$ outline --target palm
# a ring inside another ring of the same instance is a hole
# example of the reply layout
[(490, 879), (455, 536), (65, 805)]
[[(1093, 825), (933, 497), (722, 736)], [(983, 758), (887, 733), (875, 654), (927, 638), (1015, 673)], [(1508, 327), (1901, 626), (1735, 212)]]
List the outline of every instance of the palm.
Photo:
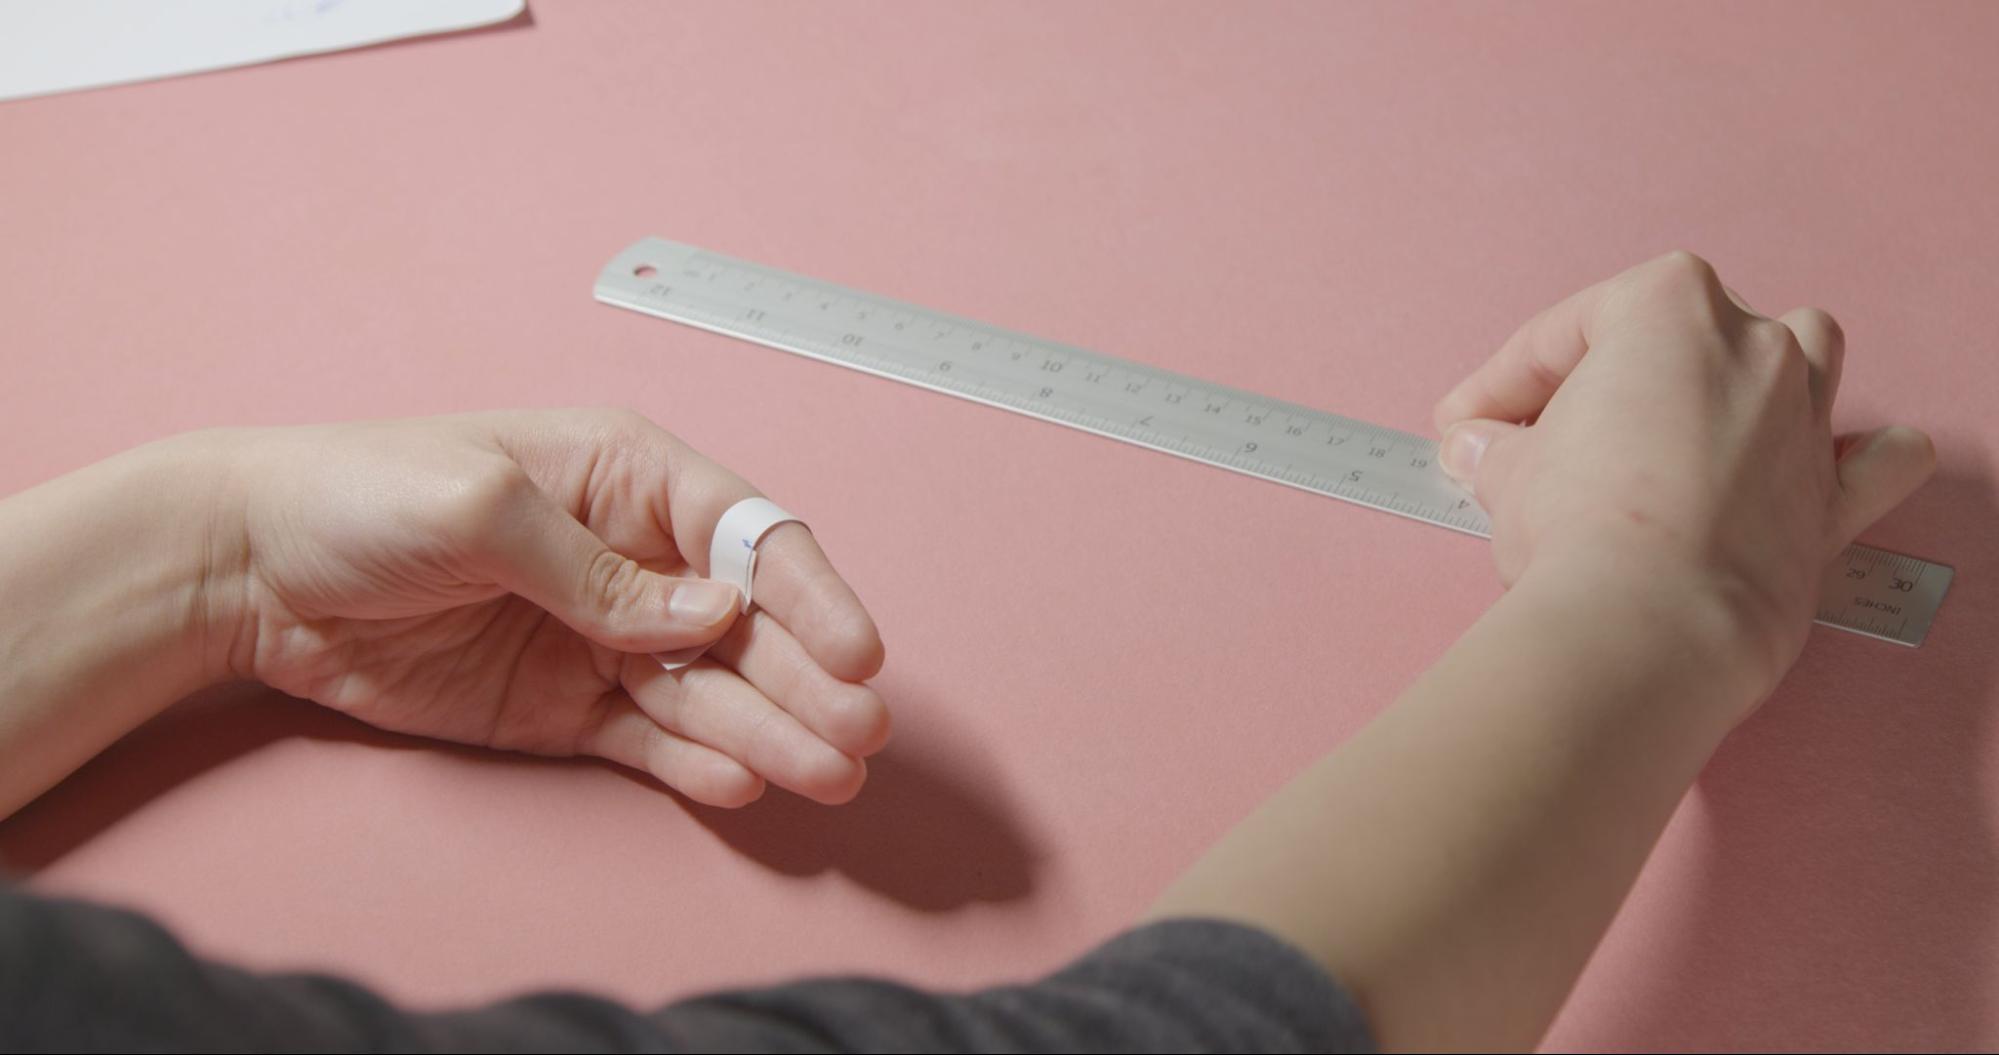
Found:
[(600, 723), (618, 685), (622, 654), (592, 643), (534, 605), (512, 595), (431, 614), (378, 623), (355, 621), (334, 631), (343, 669), (333, 674), (285, 685), (281, 677), (268, 679), (280, 689), (308, 697), (382, 728), (482, 746), (555, 755), (575, 754), (584, 737)]
[[(335, 708), (381, 728), (494, 748), (558, 755), (575, 754), (615, 701), (625, 654), (590, 641), (542, 608), (487, 581), (444, 547), (425, 545), (380, 508), (317, 502), (332, 492), (315, 488), (309, 512), (295, 519), (315, 525), (312, 536), (291, 541), (287, 559), (261, 572), (270, 596), (260, 637), (280, 643), (258, 657), (257, 676), (276, 688)], [(602, 456), (582, 462), (559, 457), (534, 461), (529, 471), (535, 485), (598, 536), (651, 571), (679, 574), (688, 568), (633, 486), (639, 475)], [(474, 470), (455, 464), (450, 470), (461, 476)]]

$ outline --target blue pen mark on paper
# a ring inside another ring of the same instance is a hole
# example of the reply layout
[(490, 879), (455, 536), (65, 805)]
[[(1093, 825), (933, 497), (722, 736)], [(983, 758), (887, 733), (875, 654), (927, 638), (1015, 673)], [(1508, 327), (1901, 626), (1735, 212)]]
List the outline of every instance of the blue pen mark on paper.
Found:
[(346, 0), (292, 0), (281, 5), (270, 13), (268, 21), (299, 21), (317, 17), (341, 5)]

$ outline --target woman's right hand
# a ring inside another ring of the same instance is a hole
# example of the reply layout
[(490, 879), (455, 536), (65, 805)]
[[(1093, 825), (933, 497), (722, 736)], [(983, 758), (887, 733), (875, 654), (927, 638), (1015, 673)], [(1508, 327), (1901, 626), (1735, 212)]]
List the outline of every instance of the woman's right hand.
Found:
[(1740, 643), (1739, 657), (1767, 693), (1802, 650), (1824, 568), (1855, 536), (1911, 493), (1932, 472), (1936, 456), (1926, 434), (1899, 427), (1835, 439), (1829, 422), (1841, 372), (1844, 336), (1829, 314), (1807, 307), (1773, 320), (1752, 310), (1724, 286), (1710, 264), (1687, 252), (1657, 258), (1576, 294), (1536, 316), (1437, 404), (1436, 423), (1444, 433), (1441, 464), (1469, 486), (1492, 517), (1495, 559), (1508, 585), (1526, 575), (1576, 574), (1595, 588), (1670, 595), (1698, 620), (1721, 616), (1713, 640)]
[[(882, 666), (882, 643), (871, 617), (803, 525), (780, 524), (761, 545), (754, 592), (759, 607), (738, 616), (736, 586), (705, 580), (711, 535), (724, 510), (758, 493), (750, 484), (636, 413), (557, 409), (190, 435), (179, 445), (227, 466), (226, 482), (212, 493), (214, 562), (204, 582), (217, 616), (209, 638), (227, 643), (229, 672), (316, 701), (382, 728), (481, 746), (549, 755), (594, 755), (645, 771), (701, 803), (734, 807), (758, 798), (769, 781), (826, 804), (848, 801), (866, 780), (865, 757), (882, 748), (890, 733), (889, 710), (865, 682)], [(700, 661), (669, 672), (650, 654), (713, 643)]]

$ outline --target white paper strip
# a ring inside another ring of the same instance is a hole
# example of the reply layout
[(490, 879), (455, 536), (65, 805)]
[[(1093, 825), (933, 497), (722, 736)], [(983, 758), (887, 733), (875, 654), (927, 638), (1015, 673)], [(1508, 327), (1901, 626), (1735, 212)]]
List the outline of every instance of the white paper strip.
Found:
[[(753, 603), (752, 594), (758, 547), (768, 533), (782, 524), (804, 522), (766, 498), (752, 497), (733, 504), (719, 519), (711, 540), (708, 579), (736, 585), (740, 591), (739, 612), (747, 613)], [(653, 657), (667, 670), (678, 670), (691, 664), (705, 652), (706, 644), (657, 654)]]

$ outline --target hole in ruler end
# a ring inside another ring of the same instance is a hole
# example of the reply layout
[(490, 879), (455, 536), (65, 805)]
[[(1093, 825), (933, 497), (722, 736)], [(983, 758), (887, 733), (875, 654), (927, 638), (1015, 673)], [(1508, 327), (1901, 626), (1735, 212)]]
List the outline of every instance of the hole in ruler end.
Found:
[(649, 278), (657, 273), (656, 269), (653, 265), (647, 264), (641, 264), (634, 268), (632, 273), (637, 277), (644, 278)]

